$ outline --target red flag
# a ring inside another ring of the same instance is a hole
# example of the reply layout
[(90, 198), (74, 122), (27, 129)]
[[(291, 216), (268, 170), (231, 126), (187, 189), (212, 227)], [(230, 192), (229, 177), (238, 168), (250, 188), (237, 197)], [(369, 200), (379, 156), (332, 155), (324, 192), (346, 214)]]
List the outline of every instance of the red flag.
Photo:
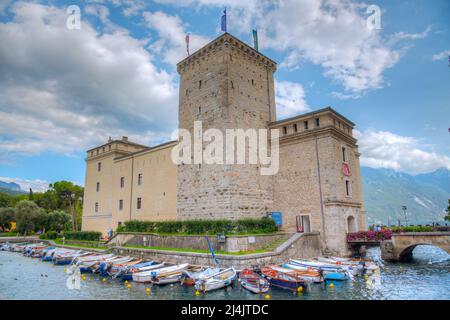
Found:
[(185, 39), (186, 43), (186, 47), (188, 56), (190, 55), (189, 50), (189, 33), (187, 33)]

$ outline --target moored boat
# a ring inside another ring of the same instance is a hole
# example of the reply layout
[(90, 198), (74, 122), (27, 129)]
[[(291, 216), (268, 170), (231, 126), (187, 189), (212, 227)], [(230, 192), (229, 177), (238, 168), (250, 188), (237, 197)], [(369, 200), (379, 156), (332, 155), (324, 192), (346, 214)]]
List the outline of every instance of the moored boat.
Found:
[(322, 270), (325, 280), (333, 280), (342, 281), (349, 280), (351, 275), (347, 268), (345, 266), (341, 266), (330, 264), (325, 263), (317, 261), (291, 259), (288, 263), (295, 265), (318, 270)]
[(132, 277), (133, 281), (137, 282), (146, 283), (153, 282), (152, 280), (156, 278), (166, 277), (178, 273), (181, 275), (182, 271), (188, 268), (189, 264), (185, 263), (186, 264), (181, 264), (152, 270), (141, 272), (133, 273)]
[(287, 273), (275, 270), (271, 267), (261, 267), (261, 274), (268, 280), (271, 285), (284, 289), (298, 291), (301, 286), (303, 290), (307, 288), (307, 281), (293, 272)]
[(270, 287), (269, 281), (252, 270), (249, 269), (245, 269), (240, 272), (239, 273), (239, 281), (242, 287), (251, 292), (256, 294), (263, 293), (268, 291)]
[(195, 286), (196, 289), (205, 292), (211, 291), (223, 288), (231, 285), (236, 278), (236, 270), (232, 267), (227, 269), (226, 269), (219, 272), (210, 276), (200, 278), (196, 281)]

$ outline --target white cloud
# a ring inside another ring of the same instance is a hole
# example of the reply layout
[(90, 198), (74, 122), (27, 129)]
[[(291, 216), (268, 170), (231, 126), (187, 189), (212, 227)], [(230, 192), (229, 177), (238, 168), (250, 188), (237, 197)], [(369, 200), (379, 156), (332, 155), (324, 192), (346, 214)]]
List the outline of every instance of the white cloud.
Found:
[(9, 182), (7, 183), (13, 182), (18, 184), (22, 190), (27, 191), (31, 188), (34, 192), (44, 192), (49, 189), (49, 185), (50, 183), (46, 181), (38, 179), (34, 180), (23, 179), (19, 178), (1, 177), (0, 176), (0, 181)]
[(450, 169), (450, 157), (432, 152), (425, 151), (421, 148), (420, 141), (412, 137), (408, 137), (397, 135), (393, 133), (385, 131), (377, 131), (369, 129), (363, 132), (354, 131), (356, 137), (357, 137), (360, 148), (361, 155), (361, 164), (365, 166), (376, 168), (387, 168), (405, 172), (412, 174), (416, 174), (430, 172), (442, 167)]
[[(169, 64), (175, 66), (176, 64), (187, 56), (186, 44), (185, 37), (187, 32), (187, 28), (183, 24), (182, 20), (177, 16), (169, 15), (161, 11), (155, 12), (144, 12), (143, 15), (148, 27), (154, 30), (158, 33), (158, 40), (150, 45), (150, 50), (163, 56), (164, 61)], [(199, 49), (211, 40), (207, 38), (196, 34), (190, 33), (189, 40), (190, 53), (192, 53)]]
[[(265, 1), (249, 0), (245, 1), (231, 0), (158, 0), (158, 2), (178, 6), (227, 8), (229, 29), (242, 36), (247, 34), (249, 41), (251, 29), (257, 27), (259, 34), (259, 46), (261, 50), (269, 48), (283, 53), (285, 57), (279, 66), (294, 70), (298, 68), (305, 62), (316, 64), (321, 66), (326, 77), (343, 86), (344, 93), (337, 93), (333, 95), (344, 99), (361, 97), (367, 91), (380, 88), (387, 84), (382, 73), (397, 63), (407, 47), (401, 47), (400, 41), (414, 40), (425, 38), (429, 33), (431, 26), (422, 32), (414, 33), (398, 32), (383, 39), (380, 30), (368, 30), (366, 21), (369, 15), (365, 13), (369, 4), (362, 3), (351, 0), (287, 0)], [(217, 18), (217, 26), (219, 26), (220, 13), (218, 9)]]
[[(99, 32), (82, 18), (82, 30), (69, 30), (65, 27), (67, 15), (64, 9), (32, 3), (17, 2), (8, 9), (13, 15), (12, 21), (0, 23), (0, 96), (0, 151), (3, 161), (21, 154), (37, 154), (48, 151), (70, 154), (104, 142), (110, 136), (127, 135), (142, 143), (161, 142), (176, 126), (178, 92), (174, 76), (156, 67), (152, 62), (153, 57), (145, 48), (146, 42), (133, 38), (123, 29), (110, 25), (108, 32)], [(104, 22), (108, 22), (108, 10), (97, 8), (90, 13), (99, 14)]]
[(275, 98), (277, 106), (277, 118), (281, 119), (290, 117), (295, 116), (310, 110), (305, 98), (305, 94), (303, 86), (301, 84), (287, 81), (275, 81), (275, 91), (276, 96)]
[(442, 60), (444, 59), (448, 59), (448, 58), (450, 55), (450, 50), (446, 50), (446, 51), (441, 52), (437, 54), (434, 54), (432, 57), (432, 61)]

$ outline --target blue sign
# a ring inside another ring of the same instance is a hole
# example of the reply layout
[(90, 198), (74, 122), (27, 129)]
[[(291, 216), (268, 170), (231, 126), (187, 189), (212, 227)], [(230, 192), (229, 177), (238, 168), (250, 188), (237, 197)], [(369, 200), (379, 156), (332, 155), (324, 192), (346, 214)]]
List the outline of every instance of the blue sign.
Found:
[(282, 224), (282, 213), (280, 212), (270, 212), (269, 214), (269, 218), (270, 216), (275, 222), (277, 226), (281, 226)]

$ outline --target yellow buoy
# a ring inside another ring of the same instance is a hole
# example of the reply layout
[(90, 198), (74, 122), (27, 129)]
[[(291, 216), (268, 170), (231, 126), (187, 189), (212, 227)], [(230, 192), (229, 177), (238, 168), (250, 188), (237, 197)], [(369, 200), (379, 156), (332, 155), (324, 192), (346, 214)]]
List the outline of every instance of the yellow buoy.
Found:
[(265, 297), (265, 299), (270, 299), (271, 296), (268, 294), (266, 294)]
[(301, 293), (302, 291), (303, 293), (303, 288), (304, 287), (300, 286), (297, 288), (297, 292)]
[(329, 288), (334, 288), (334, 284), (332, 283), (331, 282), (329, 286), (331, 287)]
[(128, 280), (125, 280), (124, 284), (127, 285), (129, 283)]
[(86, 281), (86, 276), (84, 274), (82, 277), (83, 282), (85, 279)]
[(67, 268), (64, 268), (64, 272), (66, 273), (67, 272)]
[(131, 288), (131, 284), (127, 284), (127, 288), (130, 289)]
[(146, 294), (150, 294), (151, 293), (151, 289), (150, 288), (146, 288)]
[(102, 281), (104, 284), (106, 282), (106, 278), (103, 278)]
[(366, 280), (369, 278), (368, 275), (365, 275), (364, 278)]
[(201, 294), (199, 290), (198, 289), (195, 293), (196, 296), (199, 296)]

